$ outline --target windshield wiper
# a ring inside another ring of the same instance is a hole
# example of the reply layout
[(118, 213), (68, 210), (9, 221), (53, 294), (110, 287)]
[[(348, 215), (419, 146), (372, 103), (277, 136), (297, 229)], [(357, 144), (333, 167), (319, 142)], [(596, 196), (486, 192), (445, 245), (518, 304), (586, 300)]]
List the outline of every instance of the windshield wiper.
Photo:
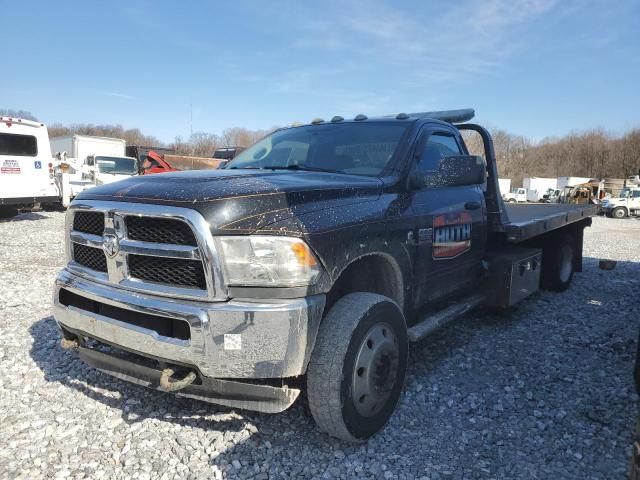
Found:
[(293, 164), (293, 165), (280, 166), (276, 165), (270, 166), (244, 166), (240, 167), (232, 166), (227, 169), (244, 169), (267, 170), (283, 170), (306, 171), (320, 172), (333, 173), (345, 173), (338, 170), (324, 169), (324, 168)]
[(319, 167), (313, 167), (304, 165), (292, 164), (293, 165), (281, 166), (265, 166), (260, 168), (264, 169), (275, 170), (287, 170), (310, 171), (317, 172), (338, 173), (344, 173), (337, 170), (326, 169)]

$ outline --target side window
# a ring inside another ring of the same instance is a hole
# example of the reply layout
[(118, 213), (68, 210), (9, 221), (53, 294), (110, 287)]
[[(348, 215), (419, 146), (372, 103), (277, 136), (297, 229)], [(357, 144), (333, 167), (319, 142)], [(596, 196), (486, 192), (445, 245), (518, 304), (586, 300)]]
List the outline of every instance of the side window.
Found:
[(640, 190), (637, 190), (633, 192), (633, 198), (640, 198)]
[(437, 172), (440, 162), (444, 158), (451, 156), (455, 156), (463, 154), (458, 145), (454, 136), (438, 133), (434, 133), (429, 138), (420, 157), (418, 164), (418, 170), (425, 175), (432, 175)]

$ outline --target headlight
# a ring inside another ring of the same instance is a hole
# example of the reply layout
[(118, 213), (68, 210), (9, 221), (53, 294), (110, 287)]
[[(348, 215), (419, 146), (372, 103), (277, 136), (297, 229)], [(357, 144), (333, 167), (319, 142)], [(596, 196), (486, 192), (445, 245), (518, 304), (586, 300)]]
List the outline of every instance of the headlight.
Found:
[(312, 285), (320, 274), (320, 267), (315, 256), (304, 241), (297, 238), (270, 236), (229, 236), (217, 238), (221, 247), (227, 283), (232, 286), (288, 287)]

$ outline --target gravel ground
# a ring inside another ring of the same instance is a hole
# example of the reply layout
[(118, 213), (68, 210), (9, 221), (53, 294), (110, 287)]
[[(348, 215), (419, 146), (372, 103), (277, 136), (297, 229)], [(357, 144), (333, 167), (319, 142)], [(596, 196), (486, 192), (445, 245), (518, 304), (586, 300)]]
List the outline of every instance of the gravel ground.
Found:
[[(565, 294), (541, 293), (500, 315), (474, 315), (446, 328), (414, 348), (405, 394), (388, 427), (364, 446), (341, 443), (319, 433), (303, 407), (298, 404), (285, 413), (271, 416), (226, 409), (137, 387), (92, 370), (58, 345), (59, 336), (49, 311), (52, 280), (63, 263), (62, 213), (30, 213), (0, 224), (0, 432), (0, 476), (7, 478), (309, 478), (427, 478), (431, 479), (492, 478), (623, 478), (626, 474), (637, 399), (632, 387), (631, 373), (638, 329), (637, 302), (640, 280), (640, 219), (621, 220), (596, 218), (585, 239), (585, 272), (575, 277), (573, 286)], [(596, 265), (600, 257), (620, 260), (615, 271), (601, 271)]]

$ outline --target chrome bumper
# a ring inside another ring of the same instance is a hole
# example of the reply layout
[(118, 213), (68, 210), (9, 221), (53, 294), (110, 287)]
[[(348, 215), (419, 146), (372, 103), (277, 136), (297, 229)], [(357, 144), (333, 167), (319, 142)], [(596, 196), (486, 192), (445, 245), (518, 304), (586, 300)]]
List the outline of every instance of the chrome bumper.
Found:
[[(176, 301), (163, 297), (131, 292), (83, 279), (64, 269), (56, 279), (53, 295), (53, 314), (59, 325), (69, 330), (142, 355), (170, 362), (196, 367), (203, 376), (215, 378), (255, 379), (293, 377), (304, 373), (314, 344), (325, 302), (325, 295), (317, 295), (298, 299), (214, 302), (182, 300)], [(70, 292), (94, 301), (134, 312), (171, 318), (188, 322), (191, 339), (185, 340), (161, 336), (157, 332), (75, 307), (63, 305), (60, 301), (60, 291), (64, 288)]]

